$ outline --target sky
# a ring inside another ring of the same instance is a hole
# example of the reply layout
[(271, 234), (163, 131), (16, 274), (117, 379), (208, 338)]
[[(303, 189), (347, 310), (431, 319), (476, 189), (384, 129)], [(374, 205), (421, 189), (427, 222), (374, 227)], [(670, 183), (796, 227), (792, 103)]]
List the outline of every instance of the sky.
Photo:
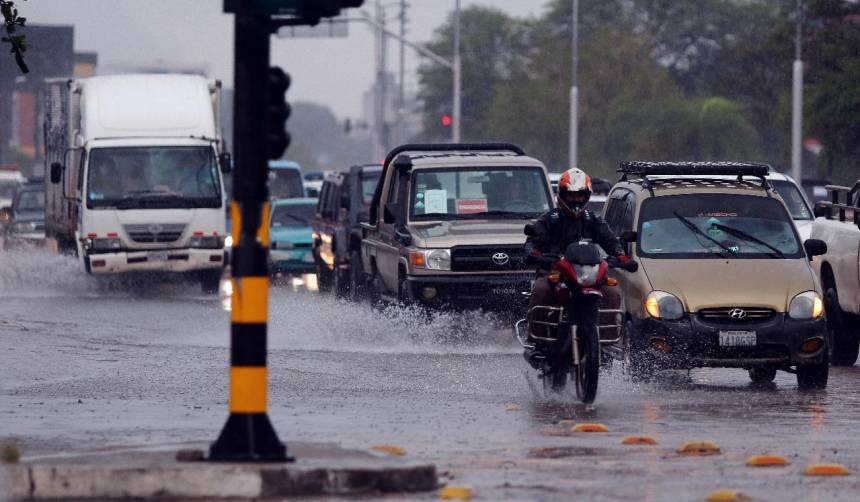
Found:
[[(71, 24), (75, 26), (75, 51), (99, 52), (99, 67), (114, 72), (142, 65), (151, 66), (157, 63), (205, 69), (210, 77), (232, 82), (233, 52), (232, 15), (223, 14), (223, 0), (19, 0), (19, 9), (31, 24)], [(374, 35), (364, 23), (350, 23), (348, 37), (337, 39), (282, 39), (273, 37), (271, 61), (291, 74), (293, 83), (288, 95), (291, 101), (310, 101), (329, 105), (338, 116), (359, 118), (362, 110), (362, 95), (372, 84), (375, 74)], [(454, 8), (455, 0), (409, 0), (408, 40), (426, 43)], [(474, 5), (494, 6), (516, 16), (538, 16), (543, 10), (544, 0), (462, 0), (462, 8)], [(416, 88), (415, 72), (421, 60), (407, 48), (406, 88)], [(389, 41), (389, 71), (397, 72), (399, 44)], [(398, 0), (383, 0), (393, 21), (399, 13)], [(364, 10), (375, 13), (376, 0), (365, 0)]]

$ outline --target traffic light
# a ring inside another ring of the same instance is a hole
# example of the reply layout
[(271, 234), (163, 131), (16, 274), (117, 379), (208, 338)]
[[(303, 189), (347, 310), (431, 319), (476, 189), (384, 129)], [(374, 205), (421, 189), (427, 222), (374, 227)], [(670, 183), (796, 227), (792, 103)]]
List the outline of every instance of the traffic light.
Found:
[(268, 94), (269, 98), (267, 112), (268, 117), (267, 140), (267, 148), (268, 158), (275, 160), (281, 158), (291, 142), (290, 136), (286, 129), (286, 121), (291, 113), (291, 108), (286, 99), (286, 92), (290, 86), (291, 80), (288, 74), (278, 67), (271, 67), (269, 71), (268, 84)]
[(446, 114), (441, 117), (441, 124), (445, 127), (449, 127), (452, 125), (453, 121), (451, 116), (447, 114)]

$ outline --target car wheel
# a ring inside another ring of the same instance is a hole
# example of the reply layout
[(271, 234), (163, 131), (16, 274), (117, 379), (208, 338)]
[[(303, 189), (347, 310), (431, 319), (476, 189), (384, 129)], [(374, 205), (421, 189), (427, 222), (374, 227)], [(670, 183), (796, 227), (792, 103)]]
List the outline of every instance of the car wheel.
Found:
[(760, 367), (753, 367), (748, 370), (750, 379), (753, 384), (761, 385), (771, 383), (775, 378), (777, 370), (775, 367), (764, 366)]
[(337, 266), (332, 272), (332, 288), (336, 297), (339, 298), (346, 298), (349, 294), (349, 279), (346, 272), (344, 272)]
[(857, 360), (860, 349), (860, 334), (859, 330), (860, 322), (856, 316), (844, 313), (839, 305), (838, 295), (835, 288), (828, 288), (825, 294), (825, 306), (827, 318), (827, 325), (830, 349), (830, 362), (835, 366), (853, 366)]
[(325, 265), (321, 263), (317, 258), (316, 269), (317, 280), (319, 291), (323, 293), (329, 293), (332, 289), (332, 284), (333, 280), (331, 271), (329, 271)]
[(807, 390), (822, 389), (826, 388), (829, 374), (829, 362), (826, 360), (818, 364), (798, 366), (796, 373), (798, 385), (799, 389)]
[(357, 250), (350, 253), (349, 266), (349, 298), (353, 301), (360, 301), (366, 296), (366, 279), (360, 254)]

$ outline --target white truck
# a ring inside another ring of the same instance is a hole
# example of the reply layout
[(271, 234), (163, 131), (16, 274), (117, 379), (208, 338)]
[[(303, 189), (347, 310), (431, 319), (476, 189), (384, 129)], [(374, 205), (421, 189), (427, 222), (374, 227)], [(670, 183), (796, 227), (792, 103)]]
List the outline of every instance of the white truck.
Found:
[(860, 350), (860, 180), (851, 187), (827, 185), (830, 200), (818, 202), (815, 209), (816, 217), (812, 225), (811, 238), (823, 240), (827, 245), (827, 251), (824, 255), (815, 257), (813, 265), (820, 279), (823, 291), (831, 350), (831, 364), (839, 366), (851, 366), (855, 364)]
[(76, 80), (46, 80), (44, 123), (46, 158), (46, 238), (60, 252), (77, 255), (86, 271), (93, 274), (112, 274), (132, 272), (177, 272), (197, 275), (205, 292), (217, 291), (223, 267), (223, 246), (226, 235), (225, 208), (222, 174), (230, 169), (229, 154), (224, 153), (220, 129), (220, 83), (189, 74), (102, 76)]

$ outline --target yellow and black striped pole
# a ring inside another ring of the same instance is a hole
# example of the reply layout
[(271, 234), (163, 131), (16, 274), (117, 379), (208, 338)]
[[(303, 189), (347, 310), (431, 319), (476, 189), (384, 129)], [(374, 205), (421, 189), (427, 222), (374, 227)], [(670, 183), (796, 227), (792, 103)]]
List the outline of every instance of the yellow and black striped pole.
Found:
[(267, 181), (268, 175), (266, 143), (268, 123), (267, 119), (270, 28), (267, 18), (236, 12), (234, 127), (235, 170), (234, 175), (234, 201), (231, 206), (233, 248), (231, 268), (232, 274), (230, 375), (229, 392), (229, 417), (216, 442), (211, 445), (209, 459), (216, 461), (288, 461), (285, 445), (280, 442), (267, 414), (267, 356), (269, 213)]

